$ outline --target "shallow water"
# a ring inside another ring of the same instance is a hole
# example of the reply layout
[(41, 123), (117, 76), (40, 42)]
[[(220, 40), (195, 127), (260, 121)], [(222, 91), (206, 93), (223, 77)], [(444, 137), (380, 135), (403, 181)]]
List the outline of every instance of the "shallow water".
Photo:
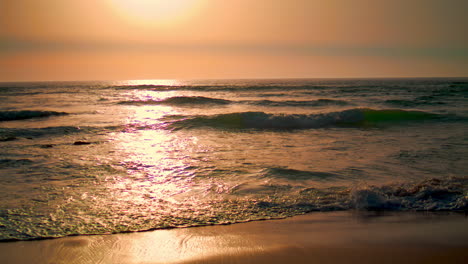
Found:
[(468, 79), (407, 79), (341, 80), (220, 80), (198, 81), (147, 81), (39, 83), (0, 83), (0, 200), (0, 240), (32, 239), (80, 234), (112, 233), (174, 227), (229, 223), (284, 217), (312, 211), (351, 210), (431, 210), (466, 211), (468, 202), (467, 156), (468, 104)]

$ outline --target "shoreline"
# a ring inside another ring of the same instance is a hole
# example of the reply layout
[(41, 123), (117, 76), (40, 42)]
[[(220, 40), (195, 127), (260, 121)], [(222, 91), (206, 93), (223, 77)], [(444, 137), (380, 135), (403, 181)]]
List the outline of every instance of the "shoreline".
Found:
[(464, 263), (468, 257), (468, 219), (466, 215), (455, 213), (399, 212), (372, 212), (344, 211), (340, 212), (316, 212), (284, 219), (256, 221), (226, 225), (219, 225), (185, 228), (164, 229), (151, 231), (105, 235), (91, 235), (75, 236), (53, 239), (26, 241), (0, 242), (0, 257), (3, 263), (136, 263), (291, 263), (421, 263)]

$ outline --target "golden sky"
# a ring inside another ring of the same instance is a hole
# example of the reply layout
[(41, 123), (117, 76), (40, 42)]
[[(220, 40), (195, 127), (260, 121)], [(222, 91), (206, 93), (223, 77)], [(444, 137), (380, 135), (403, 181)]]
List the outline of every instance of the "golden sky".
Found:
[(90, 0), (0, 0), (0, 81), (71, 80), (178, 79), (229, 78), (285, 78), (304, 77), (317, 78), (340, 77), (421, 77), (468, 76), (468, 15), (468, 1), (463, 0)]

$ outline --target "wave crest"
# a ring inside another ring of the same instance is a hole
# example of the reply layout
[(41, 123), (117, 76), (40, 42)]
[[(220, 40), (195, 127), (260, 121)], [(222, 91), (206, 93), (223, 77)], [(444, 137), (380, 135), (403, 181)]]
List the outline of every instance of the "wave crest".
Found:
[(270, 114), (262, 112), (245, 112), (205, 116), (185, 117), (170, 123), (169, 128), (174, 129), (180, 129), (204, 127), (210, 127), (224, 129), (304, 129), (323, 128), (337, 126), (359, 126), (374, 125), (392, 122), (412, 122), (428, 120), (440, 118), (440, 116), (436, 114), (420, 111), (408, 111), (396, 109), (382, 110), (364, 109), (358, 108), (335, 112), (319, 114)]
[(0, 111), (0, 121), (7, 121), (20, 120), (36, 118), (47, 117), (53, 116), (68, 115), (69, 114), (64, 112), (46, 111), (38, 111), (26, 110), (23, 110), (19, 111)]

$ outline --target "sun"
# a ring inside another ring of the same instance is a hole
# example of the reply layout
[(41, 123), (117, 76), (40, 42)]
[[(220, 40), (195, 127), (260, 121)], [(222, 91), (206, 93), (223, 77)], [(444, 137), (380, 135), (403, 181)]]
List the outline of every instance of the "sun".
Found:
[(134, 22), (148, 25), (152, 25), (174, 23), (189, 16), (200, 3), (200, 0), (108, 0), (113, 8), (122, 16)]

